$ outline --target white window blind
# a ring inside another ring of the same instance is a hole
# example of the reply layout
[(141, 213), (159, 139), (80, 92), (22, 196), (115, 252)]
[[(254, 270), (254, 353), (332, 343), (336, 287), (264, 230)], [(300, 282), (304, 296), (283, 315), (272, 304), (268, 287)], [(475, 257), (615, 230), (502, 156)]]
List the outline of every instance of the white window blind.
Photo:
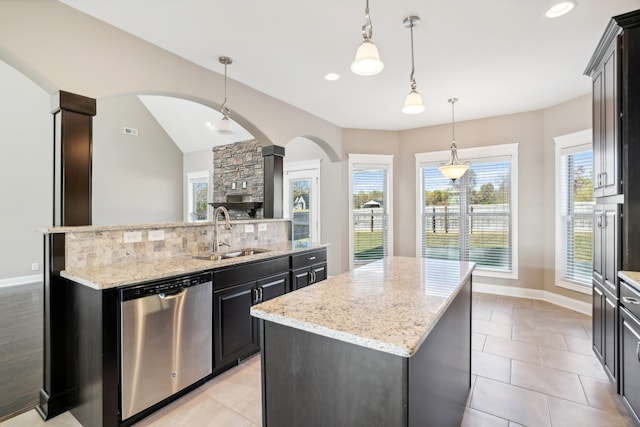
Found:
[(512, 158), (508, 156), (471, 159), (472, 165), (463, 177), (453, 182), (443, 176), (437, 167), (437, 163), (424, 165), (420, 170), (421, 175), (422, 201), (422, 257), (468, 261), (477, 263), (478, 270), (512, 273), (514, 268), (513, 258), (514, 234), (513, 228), (512, 185)]
[(593, 227), (593, 183), (592, 151), (590, 145), (582, 145), (560, 149), (561, 161), (561, 233), (562, 244), (561, 251), (561, 276), (562, 280), (579, 285), (590, 286), (591, 282), (593, 249), (592, 250)]
[(388, 255), (389, 250), (388, 235), (389, 224), (388, 203), (388, 168), (384, 165), (372, 165), (354, 164), (352, 171), (352, 189), (353, 209), (352, 213), (353, 229), (353, 262), (356, 266), (368, 263), (382, 258)]

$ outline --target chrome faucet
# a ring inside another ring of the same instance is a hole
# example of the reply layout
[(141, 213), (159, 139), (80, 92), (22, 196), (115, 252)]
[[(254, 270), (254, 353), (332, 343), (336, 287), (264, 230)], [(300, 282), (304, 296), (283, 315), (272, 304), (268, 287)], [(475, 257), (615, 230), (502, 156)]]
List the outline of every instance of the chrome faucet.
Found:
[[(224, 213), (225, 221), (225, 229), (230, 230), (232, 226), (231, 225), (228, 210), (223, 206), (218, 206), (214, 212), (214, 232), (213, 249), (213, 253), (218, 253), (220, 245), (218, 235), (218, 217), (220, 212)], [(225, 243), (222, 244), (229, 246), (229, 245)]]

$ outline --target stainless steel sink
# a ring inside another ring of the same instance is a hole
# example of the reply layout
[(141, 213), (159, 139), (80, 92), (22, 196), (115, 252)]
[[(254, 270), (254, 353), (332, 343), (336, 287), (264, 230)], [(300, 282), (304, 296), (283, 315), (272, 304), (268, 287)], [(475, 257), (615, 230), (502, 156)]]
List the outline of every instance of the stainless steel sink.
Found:
[(257, 248), (242, 248), (242, 249), (216, 253), (212, 253), (207, 255), (202, 255), (194, 256), (193, 258), (205, 260), (219, 260), (233, 258), (248, 256), (262, 253), (269, 252), (269, 249)]

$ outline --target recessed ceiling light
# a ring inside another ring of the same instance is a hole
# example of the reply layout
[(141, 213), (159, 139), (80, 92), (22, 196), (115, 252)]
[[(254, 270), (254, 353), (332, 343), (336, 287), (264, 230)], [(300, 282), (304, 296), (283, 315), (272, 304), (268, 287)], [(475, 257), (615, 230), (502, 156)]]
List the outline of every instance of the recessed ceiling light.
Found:
[(207, 122), (205, 123), (207, 127), (212, 128), (213, 128), (213, 124), (209, 121), (205, 121)]
[(324, 78), (329, 81), (334, 81), (339, 79), (340, 77), (340, 75), (336, 73), (329, 73), (325, 75)]
[(573, 10), (576, 5), (576, 1), (564, 1), (555, 4), (547, 10), (545, 16), (549, 18), (554, 18), (562, 16), (568, 13)]

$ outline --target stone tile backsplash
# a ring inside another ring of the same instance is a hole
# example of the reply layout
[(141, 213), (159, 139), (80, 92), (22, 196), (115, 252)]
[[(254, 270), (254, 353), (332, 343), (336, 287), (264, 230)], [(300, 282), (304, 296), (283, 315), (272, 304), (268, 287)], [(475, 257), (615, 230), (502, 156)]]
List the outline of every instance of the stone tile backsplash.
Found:
[[(213, 231), (213, 222), (199, 224), (170, 224), (117, 227), (84, 227), (79, 231), (67, 231), (65, 239), (66, 252), (65, 269), (88, 268), (97, 268), (110, 265), (160, 259), (183, 255), (192, 255), (212, 251)], [(262, 244), (269, 244), (287, 241), (291, 239), (291, 220), (255, 220), (253, 221), (232, 221), (232, 229), (226, 231), (223, 220), (218, 224), (219, 242), (229, 244), (231, 249), (238, 249), (246, 247), (258, 247)], [(124, 232), (141, 232), (141, 242), (125, 243)], [(164, 230), (164, 240), (149, 241), (149, 231)], [(221, 251), (226, 251), (229, 247), (222, 247)]]

